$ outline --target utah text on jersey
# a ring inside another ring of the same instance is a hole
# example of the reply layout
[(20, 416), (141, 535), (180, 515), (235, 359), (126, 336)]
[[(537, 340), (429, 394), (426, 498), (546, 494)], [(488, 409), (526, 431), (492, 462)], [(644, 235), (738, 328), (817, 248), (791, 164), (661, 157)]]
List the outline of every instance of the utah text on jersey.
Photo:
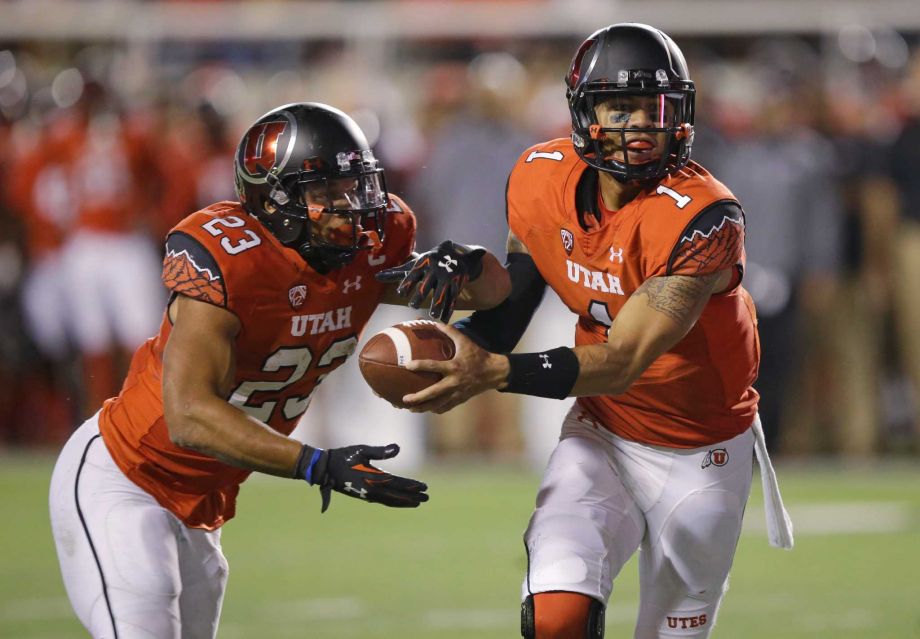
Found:
[(581, 265), (567, 258), (566, 262), (568, 279), (575, 283), (581, 282), (583, 286), (592, 290), (611, 294), (624, 295), (621, 285), (619, 277), (603, 271), (595, 271)]
[(351, 317), (352, 305), (322, 313), (292, 316), (291, 335), (297, 337), (307, 334), (309, 329), (309, 334), (314, 335), (346, 328), (351, 328)]

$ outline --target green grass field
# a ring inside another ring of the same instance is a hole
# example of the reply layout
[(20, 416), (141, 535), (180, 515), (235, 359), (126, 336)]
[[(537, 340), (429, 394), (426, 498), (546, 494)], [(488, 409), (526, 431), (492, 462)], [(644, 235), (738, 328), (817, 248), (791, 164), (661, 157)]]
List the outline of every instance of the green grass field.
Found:
[[(298, 482), (255, 477), (242, 489), (237, 518), (224, 528), (223, 547), (232, 567), (219, 637), (230, 639), (267, 638), (506, 638), (517, 637), (519, 585), (526, 564), (521, 539), (539, 478), (529, 472), (484, 466), (419, 472), (429, 483), (433, 500), (417, 511), (393, 511), (335, 496), (330, 512), (320, 517), (318, 495)], [(791, 553), (770, 548), (763, 532), (759, 481), (755, 485), (728, 593), (713, 637), (723, 639), (893, 639), (920, 638), (920, 463), (868, 468), (778, 466), (783, 492), (797, 526), (796, 548)], [(44, 639), (86, 636), (72, 614), (59, 576), (47, 519), (47, 491), (52, 459), (46, 456), (8, 454), (0, 458), (0, 554), (0, 637)], [(607, 638), (630, 638), (639, 595), (634, 562), (619, 577), (608, 611)]]

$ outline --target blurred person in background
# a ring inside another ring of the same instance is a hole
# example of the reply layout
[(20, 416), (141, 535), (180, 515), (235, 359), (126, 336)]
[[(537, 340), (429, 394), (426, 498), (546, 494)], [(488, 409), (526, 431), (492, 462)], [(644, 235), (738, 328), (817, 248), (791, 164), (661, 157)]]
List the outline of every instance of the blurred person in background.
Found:
[[(466, 90), (458, 109), (449, 115), (441, 114), (434, 129), (426, 129), (429, 151), (407, 192), (426, 223), (420, 232), (423, 245), (433, 244), (445, 236), (464, 242), (474, 242), (497, 254), (504, 249), (505, 238), (501, 228), (494, 223), (497, 210), (500, 215), (503, 206), (507, 168), (534, 140), (533, 135), (521, 126), (521, 112), (508, 108), (510, 104), (526, 105), (527, 89), (527, 71), (519, 61), (507, 52), (480, 53), (470, 61), (466, 69), (466, 77), (453, 75), (453, 81), (464, 83)], [(433, 84), (428, 90), (437, 93), (444, 90)]]
[(896, 243), (897, 217), (894, 192), (886, 175), (888, 131), (896, 120), (883, 104), (885, 88), (867, 83), (855, 86), (840, 79), (830, 82), (816, 112), (826, 113), (826, 117), (814, 118), (812, 124), (832, 143), (835, 154), (835, 178), (841, 201), (842, 222), (840, 285), (830, 313), (822, 320), (832, 343), (829, 355), (832, 385), (827, 390), (833, 401), (824, 410), (832, 416), (834, 427), (825, 442), (833, 451), (852, 456), (869, 456), (887, 447), (892, 411), (881, 398), (893, 384), (891, 354), (897, 340), (889, 328), (893, 285), (892, 248)]
[[(20, 296), (24, 263), (24, 234), (20, 220), (12, 213), (6, 181), (0, 180), (0, 446), (6, 443), (19, 444), (40, 442), (48, 438), (48, 432), (40, 427), (47, 422), (35, 420), (36, 413), (24, 398), (34, 393), (36, 385), (36, 372), (30, 363), (36, 359), (31, 342), (22, 338), (25, 329), (22, 324)], [(0, 112), (0, 176), (7, 176), (19, 158), (13, 149), (11, 122)]]
[[(426, 88), (429, 100), (424, 118), (432, 124), (427, 142), (430, 150), (409, 186), (408, 193), (423, 222), (420, 231), (423, 244), (433, 243), (439, 238), (450, 237), (462, 242), (474, 242), (497, 254), (504, 250), (505, 228), (497, 222), (503, 215), (507, 168), (536, 139), (522, 127), (521, 110), (508, 107), (527, 104), (527, 71), (514, 56), (501, 52), (479, 53), (465, 66), (449, 62), (433, 70)], [(484, 394), (458, 410), (444, 416), (429, 416), (432, 426), (429, 431), (434, 449), (439, 452), (506, 456), (519, 454), (521, 432), (517, 426), (515, 401), (507, 397)]]
[(118, 114), (107, 107), (90, 112), (74, 162), (66, 168), (71, 200), (76, 209), (72, 227), (68, 229), (62, 248), (62, 278), (66, 287), (75, 340), (82, 362), (85, 397), (82, 415), (86, 416), (104, 401), (117, 393), (121, 376), (131, 352), (156, 330), (156, 317), (164, 299), (157, 278), (158, 252), (145, 226), (146, 203), (140, 194), (147, 176), (133, 173), (130, 155), (139, 151), (131, 145)]
[[(402, 400), (413, 410), (445, 411), (488, 389), (558, 399), (577, 396), (545, 472), (525, 538), (529, 566), (522, 587), (522, 636), (540, 639), (604, 636), (604, 612), (615, 580), (628, 559), (639, 549), (640, 603), (635, 635), (639, 639), (675, 636), (702, 638), (710, 636), (727, 582), (750, 489), (754, 454), (760, 462), (771, 545), (792, 548), (792, 530), (780, 497), (757, 414), (758, 394), (753, 387), (760, 353), (753, 302), (740, 284), (745, 272), (745, 215), (731, 192), (691, 158), (695, 89), (680, 49), (666, 34), (645, 24), (617, 24), (595, 32), (579, 47), (565, 80), (574, 134), (528, 148), (515, 164), (508, 182), (508, 266), (512, 281), (510, 298), (494, 309), (476, 313), (452, 327), (439, 325), (458, 345), (453, 360), (409, 362), (407, 369), (441, 373), (442, 380)], [(548, 282), (577, 317), (576, 347), (507, 355), (519, 340)]]
[(88, 83), (79, 102), (71, 108), (50, 110), (36, 146), (27, 153), (11, 180), (11, 191), (26, 225), (31, 266), (23, 291), (24, 306), (31, 334), (54, 367), (64, 367), (73, 348), (83, 373), (79, 376), (82, 393), (73, 413), (82, 420), (100, 403), (117, 392), (120, 374), (129, 353), (155, 329), (154, 317), (163, 300), (156, 278), (158, 257), (145, 225), (148, 204), (142, 193), (149, 175), (133, 171), (138, 147), (132, 143), (102, 84)]
[[(829, 413), (815, 403), (823, 404), (834, 373), (826, 368), (828, 350), (826, 322), (831, 313), (840, 277), (843, 217), (839, 187), (836, 181), (834, 148), (811, 127), (808, 96), (772, 74), (775, 69), (747, 61), (739, 67), (717, 65), (708, 81), (713, 93), (709, 122), (715, 125), (701, 137), (697, 155), (743, 202), (747, 231), (745, 245), (747, 260), (745, 286), (757, 305), (761, 355), (756, 387), (760, 394), (759, 410), (769, 450), (779, 449), (785, 432), (794, 440), (790, 445), (795, 449), (813, 449), (812, 437), (832, 426)], [(799, 378), (804, 362), (809, 362), (804, 379)]]
[[(228, 566), (220, 547), (221, 526), (234, 516), (239, 486), (254, 471), (305, 481), (320, 488), (323, 512), (328, 507), (332, 491), (394, 507), (415, 507), (428, 499), (424, 483), (384, 473), (370, 462), (396, 456), (399, 446), (353, 446), (323, 450), (289, 438), (318, 384), (350, 356), (369, 317), (381, 302), (403, 303), (394, 286), (376, 282), (374, 275), (383, 269), (414, 261), (415, 217), (402, 200), (387, 193), (383, 172), (356, 123), (342, 112), (318, 103), (299, 103), (277, 108), (256, 121), (242, 136), (234, 160), (238, 202), (219, 202), (187, 217), (168, 234), (161, 278), (171, 293), (158, 333), (137, 349), (121, 393), (77, 429), (60, 454), (51, 480), (51, 523), (66, 590), (79, 619), (94, 637), (216, 637)], [(459, 296), (460, 303), (486, 309), (507, 296), (508, 279), (494, 255), (455, 247), (450, 258), (466, 265), (474, 257), (479, 273), (461, 269), (466, 276), (482, 275)]]
[(889, 153), (890, 171), (894, 188), (894, 208), (898, 216), (893, 250), (894, 254), (892, 283), (895, 317), (903, 366), (913, 385), (912, 401), (913, 409), (912, 432), (906, 437), (908, 446), (916, 450), (920, 445), (920, 420), (916, 408), (920, 398), (920, 301), (917, 295), (917, 283), (920, 279), (920, 51), (916, 51), (909, 65), (902, 88), (906, 120)]
[(23, 233), (23, 249), (26, 265), (20, 292), (25, 334), (41, 356), (34, 359), (27, 389), (18, 400), (31, 411), (37, 429), (45, 433), (42, 439), (55, 442), (63, 441), (72, 431), (73, 423), (82, 418), (80, 385), (74, 372), (76, 361), (73, 322), (70, 305), (71, 293), (66, 285), (63, 249), (67, 234), (73, 227), (77, 213), (68, 168), (77, 159), (84, 123), (82, 115), (75, 109), (46, 110), (40, 105), (42, 115), (37, 126), (26, 120), (17, 121), (19, 144), (11, 144), (11, 151), (15, 159), (6, 173), (6, 199), (18, 220)]

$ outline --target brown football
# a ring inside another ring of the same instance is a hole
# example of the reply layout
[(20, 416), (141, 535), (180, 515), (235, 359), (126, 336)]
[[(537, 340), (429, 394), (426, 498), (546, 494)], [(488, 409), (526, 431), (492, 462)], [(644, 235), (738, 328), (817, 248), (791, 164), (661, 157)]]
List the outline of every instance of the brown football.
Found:
[(379, 395), (392, 403), (400, 404), (403, 396), (420, 391), (439, 380), (441, 376), (430, 372), (413, 372), (403, 368), (405, 362), (418, 359), (449, 360), (455, 355), (454, 341), (436, 327), (435, 322), (426, 320), (413, 320), (394, 325), (374, 335), (365, 345), (359, 355), (359, 368), (368, 385)]

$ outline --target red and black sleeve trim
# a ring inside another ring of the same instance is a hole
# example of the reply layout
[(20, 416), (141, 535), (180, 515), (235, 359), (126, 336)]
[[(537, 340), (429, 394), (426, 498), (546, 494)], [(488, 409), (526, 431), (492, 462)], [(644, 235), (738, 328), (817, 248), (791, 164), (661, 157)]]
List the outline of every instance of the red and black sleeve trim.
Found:
[(745, 225), (744, 214), (739, 204), (733, 200), (722, 200), (712, 204), (696, 215), (685, 228), (673, 248), (667, 264), (666, 275), (699, 275), (710, 274), (734, 266), (741, 268), (743, 254)]
[(167, 288), (174, 294), (182, 294), (195, 299), (223, 307), (227, 306), (227, 294), (224, 280), (218, 263), (203, 245), (191, 236), (181, 232), (174, 232), (167, 237), (165, 257), (163, 263), (162, 279)]

